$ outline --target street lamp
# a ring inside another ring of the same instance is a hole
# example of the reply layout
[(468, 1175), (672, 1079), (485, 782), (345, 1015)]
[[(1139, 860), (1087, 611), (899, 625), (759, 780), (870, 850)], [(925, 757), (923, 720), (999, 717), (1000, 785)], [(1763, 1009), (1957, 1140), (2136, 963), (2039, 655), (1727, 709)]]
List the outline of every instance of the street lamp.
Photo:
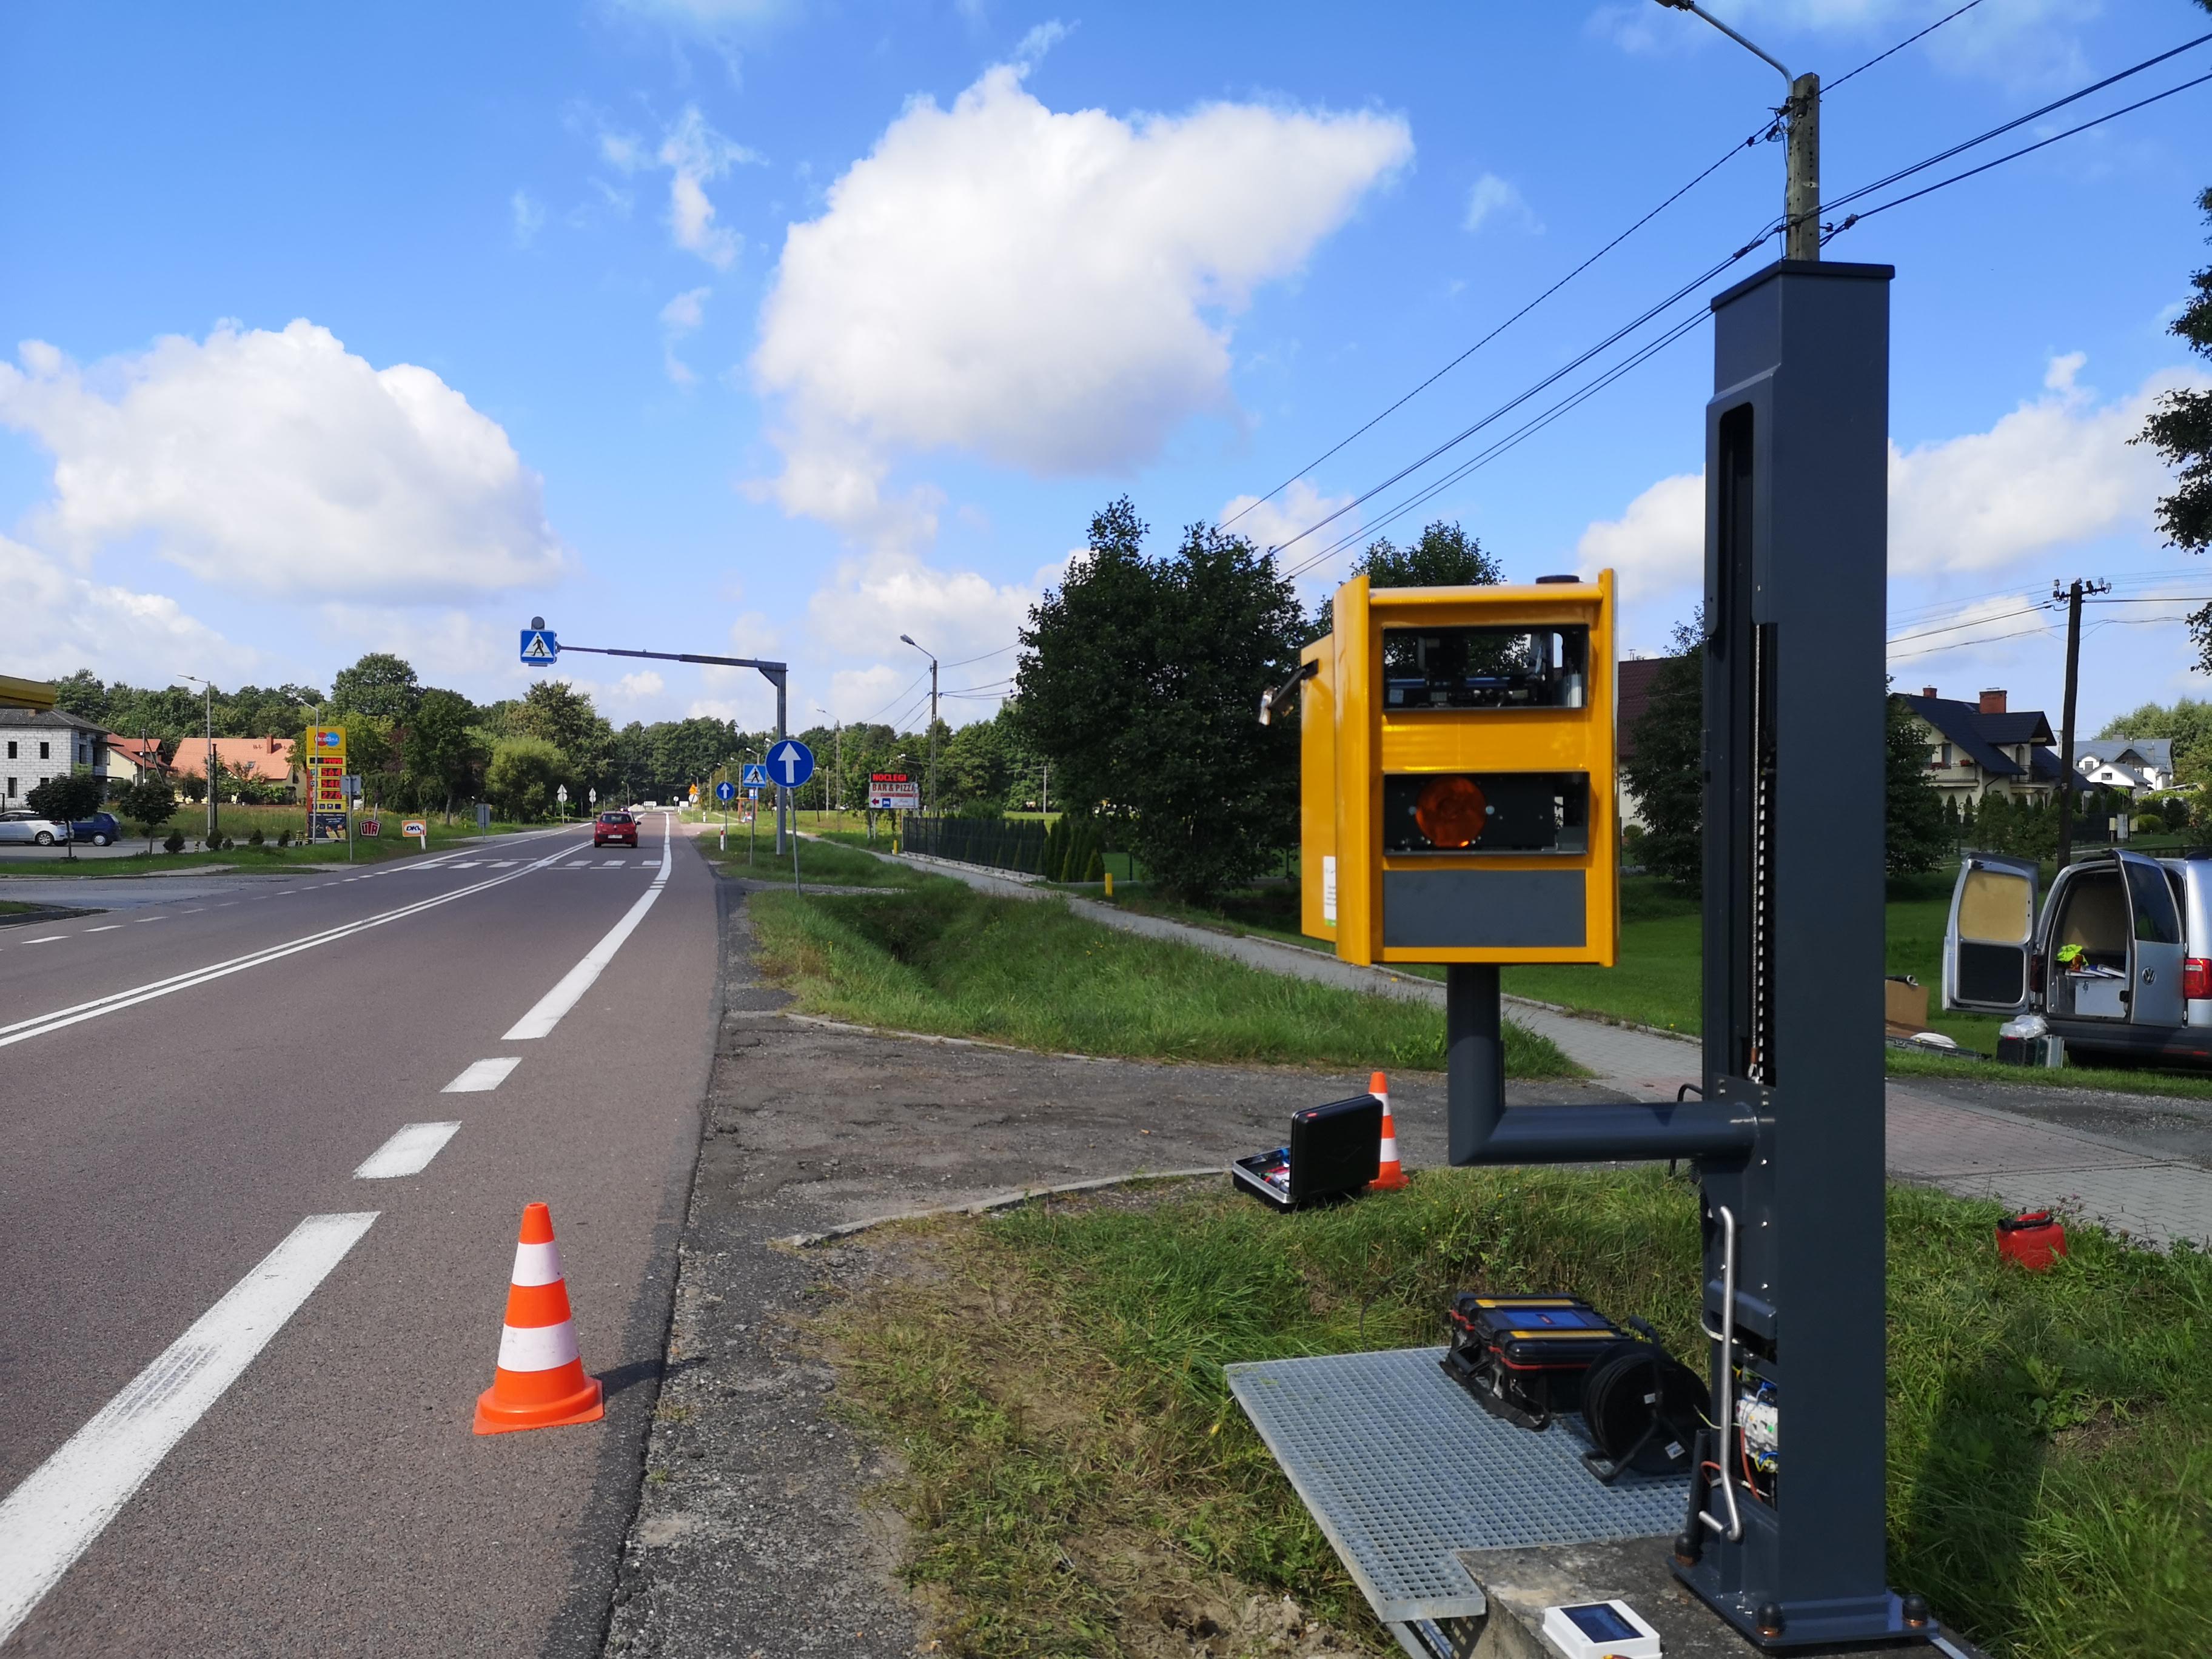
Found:
[(902, 642), (907, 643), (928, 658), (931, 664), (931, 698), (928, 737), (928, 813), (935, 817), (937, 805), (935, 787), (936, 748), (935, 727), (938, 722), (939, 692), (939, 663), (936, 658), (907, 635), (898, 636)]
[(842, 811), (842, 721), (818, 704), (813, 704), (813, 711), (832, 719), (835, 746), (832, 778), (831, 806), (833, 811)]
[(216, 830), (216, 764), (212, 728), (211, 699), (212, 696), (212, 682), (188, 673), (176, 672), (172, 678), (201, 684), (204, 690), (206, 758), (205, 764), (206, 832), (204, 844), (211, 844)]
[(1656, 0), (1662, 6), (1691, 13), (1703, 19), (1780, 72), (1790, 85), (1790, 96), (1783, 111), (1787, 137), (1787, 176), (1784, 220), (1785, 258), (1817, 262), (1820, 246), (1819, 162), (1820, 82), (1815, 73), (1793, 77), (1784, 64), (1731, 27), (1705, 11), (1695, 0)]

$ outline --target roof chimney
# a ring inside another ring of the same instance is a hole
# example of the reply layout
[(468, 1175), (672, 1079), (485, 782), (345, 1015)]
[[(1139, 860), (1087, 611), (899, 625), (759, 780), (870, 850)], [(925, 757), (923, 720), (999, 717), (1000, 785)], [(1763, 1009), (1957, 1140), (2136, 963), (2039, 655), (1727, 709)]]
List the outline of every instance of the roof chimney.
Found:
[(1937, 688), (1931, 686), (1924, 686), (1921, 694), (1925, 698), (1933, 700), (1937, 698), (1939, 695)]
[(2000, 714), (2007, 712), (2007, 691), (2003, 689), (1984, 690), (1979, 696), (1978, 712), (1984, 714)]

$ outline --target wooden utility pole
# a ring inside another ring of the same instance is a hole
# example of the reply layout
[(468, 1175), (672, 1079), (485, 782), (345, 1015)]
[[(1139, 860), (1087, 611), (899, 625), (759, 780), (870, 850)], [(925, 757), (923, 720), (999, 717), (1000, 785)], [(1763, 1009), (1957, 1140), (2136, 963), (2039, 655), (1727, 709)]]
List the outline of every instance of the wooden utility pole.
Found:
[(2057, 866), (2063, 869), (2069, 862), (2074, 799), (2075, 789), (2075, 724), (2081, 613), (2084, 595), (2108, 592), (2110, 583), (2076, 579), (2063, 587), (2054, 582), (2053, 600), (2065, 599), (2068, 606), (2068, 632), (2063, 705), (2057, 857)]
[(1792, 260), (1817, 261), (1820, 258), (1820, 83), (1817, 74), (1807, 73), (1793, 80), (1787, 115), (1787, 179), (1785, 188), (1785, 257)]

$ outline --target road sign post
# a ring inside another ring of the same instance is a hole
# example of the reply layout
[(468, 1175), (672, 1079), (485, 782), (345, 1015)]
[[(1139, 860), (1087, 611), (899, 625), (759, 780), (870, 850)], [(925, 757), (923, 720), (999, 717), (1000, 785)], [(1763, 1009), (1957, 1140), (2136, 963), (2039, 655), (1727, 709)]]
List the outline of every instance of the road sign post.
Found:
[(714, 791), (717, 800), (722, 804), (724, 811), (720, 842), (721, 849), (726, 851), (728, 824), (728, 805), (737, 797), (738, 787), (726, 778), (717, 782)]
[(565, 806), (568, 799), (568, 793), (565, 785), (556, 786), (556, 796), (560, 808), (559, 817), (561, 821), (565, 823)]
[(418, 850), (427, 851), (427, 821), (421, 819), (403, 820), (402, 828), (402, 836), (415, 836), (418, 841)]

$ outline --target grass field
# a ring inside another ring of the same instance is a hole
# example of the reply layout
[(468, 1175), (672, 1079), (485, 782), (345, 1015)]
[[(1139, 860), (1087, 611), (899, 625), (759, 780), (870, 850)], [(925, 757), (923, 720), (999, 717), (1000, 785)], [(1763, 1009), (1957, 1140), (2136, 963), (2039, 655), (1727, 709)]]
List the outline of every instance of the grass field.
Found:
[[(1443, 1066), (1442, 1011), (1267, 974), (1182, 945), (1139, 938), (1080, 919), (1058, 902), (992, 898), (944, 878), (925, 878), (905, 891), (839, 897), (757, 892), (748, 902), (764, 971), (797, 993), (804, 1011), (870, 1025), (996, 1040), (1048, 1051), (1199, 1061), (1438, 1070)], [(1507, 1073), (1518, 1077), (1574, 1075), (1577, 1069), (1551, 1043), (1508, 1024)]]
[[(1225, 1362), (1437, 1342), (1447, 1297), (1461, 1287), (1571, 1289), (1613, 1315), (1649, 1316), (1679, 1354), (1698, 1355), (1696, 1189), (1657, 1173), (1529, 1170), (1425, 1172), (1407, 1193), (1285, 1218), (1215, 1187), (1030, 1208), (998, 1220), (910, 1230), (890, 1245), (924, 1258), (817, 1322), (860, 1423), (897, 1450), (903, 1470), (886, 1492), (909, 1526), (907, 1577), (936, 1607), (946, 1653), (976, 1656), (1165, 1654), (1201, 1615), (1229, 1630), (1231, 1652), (1264, 1650), (1237, 1623), (1285, 1595), (1376, 1655), (1395, 1652), (1226, 1389)], [(1888, 1199), (1890, 1578), (2002, 1659), (2105, 1659), (2212, 1650), (2212, 1260), (2186, 1249), (2167, 1257), (2131, 1251), (2095, 1230), (2073, 1230), (2074, 1255), (2050, 1274), (2030, 1275), (1996, 1259), (1990, 1236), (1999, 1206), (1900, 1188)]]
[[(799, 841), (799, 883), (842, 886), (910, 888), (930, 878), (912, 866), (890, 862), (844, 845), (809, 836)], [(719, 836), (710, 834), (697, 837), (696, 843), (710, 863), (726, 874), (757, 880), (790, 884), (793, 876), (789, 846), (781, 859), (775, 855), (773, 830), (765, 830), (755, 847), (750, 837), (732, 828), (726, 852), (719, 848)]]

